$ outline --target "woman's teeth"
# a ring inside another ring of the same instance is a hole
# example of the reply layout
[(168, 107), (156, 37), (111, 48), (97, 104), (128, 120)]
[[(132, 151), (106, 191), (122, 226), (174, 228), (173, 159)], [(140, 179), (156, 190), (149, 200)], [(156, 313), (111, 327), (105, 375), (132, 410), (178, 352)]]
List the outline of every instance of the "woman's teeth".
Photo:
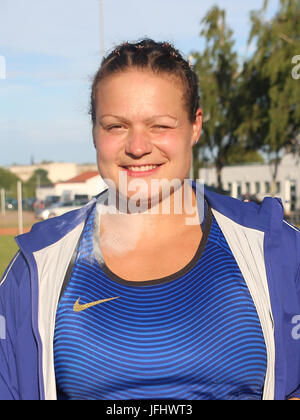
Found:
[(131, 166), (127, 167), (127, 169), (134, 172), (138, 172), (149, 171), (154, 169), (159, 165), (146, 165), (144, 166)]

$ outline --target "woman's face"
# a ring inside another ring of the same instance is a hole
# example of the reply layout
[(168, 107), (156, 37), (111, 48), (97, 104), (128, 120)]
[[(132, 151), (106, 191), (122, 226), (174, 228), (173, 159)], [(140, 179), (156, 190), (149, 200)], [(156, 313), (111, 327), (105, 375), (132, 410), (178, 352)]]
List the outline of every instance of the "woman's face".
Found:
[(127, 184), (132, 186), (132, 191), (127, 187), (126, 194), (128, 199), (140, 188), (147, 199), (151, 198), (151, 183), (166, 180), (170, 182), (178, 179), (182, 182), (188, 176), (191, 163), (191, 149), (193, 145), (200, 137), (202, 122), (202, 111), (198, 109), (195, 123), (190, 122), (184, 103), (182, 83), (178, 79), (174, 79), (166, 75), (157, 75), (151, 72), (133, 69), (108, 77), (99, 83), (96, 98), (96, 122), (93, 132), (94, 140), (97, 151), (97, 160), (100, 174), (105, 179), (109, 179), (115, 186), (116, 190), (120, 192), (120, 172), (123, 177), (127, 176)]

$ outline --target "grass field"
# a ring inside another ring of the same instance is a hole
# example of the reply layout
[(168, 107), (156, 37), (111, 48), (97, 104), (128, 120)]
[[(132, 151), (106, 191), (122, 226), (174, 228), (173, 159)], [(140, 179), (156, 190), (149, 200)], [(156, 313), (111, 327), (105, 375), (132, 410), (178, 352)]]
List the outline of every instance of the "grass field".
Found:
[[(15, 254), (18, 248), (16, 242), (15, 244), (14, 238), (18, 233), (18, 215), (16, 211), (7, 211), (5, 216), (0, 215), (0, 278), (1, 278), (6, 268)], [(30, 228), (35, 221), (33, 212), (23, 212), (23, 219), (24, 231)]]
[(14, 236), (2, 236), (1, 234), (0, 239), (0, 278), (1, 278), (6, 268), (18, 249), (17, 245), (14, 240)]

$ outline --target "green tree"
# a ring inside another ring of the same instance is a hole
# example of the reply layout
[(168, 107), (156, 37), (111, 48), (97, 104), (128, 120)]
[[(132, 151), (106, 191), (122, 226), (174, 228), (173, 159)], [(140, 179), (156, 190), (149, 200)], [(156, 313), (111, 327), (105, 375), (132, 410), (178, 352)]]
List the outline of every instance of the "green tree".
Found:
[(242, 116), (240, 125), (237, 130), (236, 134), (244, 138), (250, 148), (261, 148), (269, 157), (269, 162), (272, 169), (272, 193), (275, 193), (277, 174), (283, 152), (295, 150), (297, 145), (297, 137), (299, 133), (300, 113), (300, 83), (292, 77), (292, 63), (293, 57), (300, 53), (300, 2), (296, 0), (280, 0), (279, 10), (273, 19), (267, 21), (266, 16), (268, 0), (264, 0), (263, 9), (251, 13), (252, 26), (249, 38), (249, 43), (256, 41), (255, 53), (245, 64), (241, 79), (240, 90), (240, 96), (245, 99), (240, 110)]
[(24, 182), (23, 188), (23, 192), (24, 198), (31, 198), (35, 197), (35, 192), (37, 187), (45, 186), (49, 186), (53, 183), (49, 180), (47, 171), (43, 169), (36, 169), (33, 174), (25, 184)]
[(17, 183), (20, 179), (14, 174), (10, 171), (0, 167), (0, 188), (4, 188), (6, 192), (6, 197), (12, 198), (16, 198), (17, 194)]
[[(205, 48), (203, 53), (192, 52), (195, 62), (195, 70), (199, 77), (200, 84), (199, 88), (204, 114), (204, 118), (203, 133), (198, 144), (194, 152), (194, 159), (198, 157), (199, 149), (205, 149), (206, 158), (213, 162), (217, 172), (218, 185), (218, 189), (222, 190), (222, 169), (228, 163), (232, 147), (238, 141), (235, 131), (236, 127), (235, 108), (236, 85), (238, 66), (237, 54), (233, 51), (234, 43), (232, 37), (233, 33), (226, 23), (226, 12), (214, 6), (207, 14), (201, 22), (202, 28), (200, 35), (205, 38)], [(194, 164), (196, 168), (200, 165)]]
[(260, 151), (246, 149), (244, 145), (240, 142), (233, 146), (232, 148), (229, 157), (228, 155), (228, 160), (227, 164), (230, 165), (235, 165), (251, 163), (257, 163), (264, 164), (265, 162), (264, 158), (263, 157), (259, 152)]

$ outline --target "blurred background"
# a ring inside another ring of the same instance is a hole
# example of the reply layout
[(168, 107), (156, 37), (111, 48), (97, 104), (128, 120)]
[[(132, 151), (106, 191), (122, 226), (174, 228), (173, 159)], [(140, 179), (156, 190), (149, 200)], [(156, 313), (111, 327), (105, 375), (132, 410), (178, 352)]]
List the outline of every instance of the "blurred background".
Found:
[(121, 42), (138, 40), (145, 37), (174, 44), (191, 63), (199, 77), (199, 89), (204, 116), (203, 134), (194, 152), (191, 178), (203, 180), (207, 187), (242, 200), (260, 201), (266, 196), (276, 196), (282, 199), (287, 219), (300, 226), (300, 0), (153, 0), (25, 0), (0, 0), (0, 189), (1, 193), (0, 234), (0, 276), (16, 249), (13, 236), (28, 230), (33, 223), (78, 207), (102, 190), (104, 185), (97, 172), (95, 151), (93, 146), (89, 113), (89, 100), (91, 80), (105, 54)]

